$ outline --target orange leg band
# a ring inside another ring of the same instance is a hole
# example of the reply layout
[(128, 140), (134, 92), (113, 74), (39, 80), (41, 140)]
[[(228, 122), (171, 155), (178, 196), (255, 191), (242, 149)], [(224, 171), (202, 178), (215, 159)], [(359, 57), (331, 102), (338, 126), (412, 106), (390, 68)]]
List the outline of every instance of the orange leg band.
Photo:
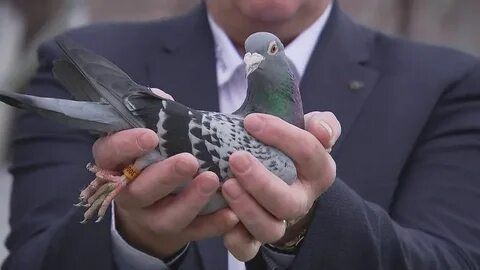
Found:
[(130, 182), (132, 182), (140, 173), (140, 171), (136, 169), (133, 165), (129, 165), (123, 169), (123, 173), (129, 181)]

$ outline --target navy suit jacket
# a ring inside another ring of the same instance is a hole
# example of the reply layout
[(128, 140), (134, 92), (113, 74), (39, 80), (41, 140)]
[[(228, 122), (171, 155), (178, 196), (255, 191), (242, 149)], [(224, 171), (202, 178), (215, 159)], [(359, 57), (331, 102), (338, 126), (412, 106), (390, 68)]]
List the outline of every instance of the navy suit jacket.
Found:
[[(342, 134), (333, 151), (338, 178), (330, 189), (320, 197), (308, 232), (291, 269), (480, 269), (480, 64), (478, 60), (452, 50), (417, 44), (372, 31), (354, 23), (335, 4), (331, 16), (309, 62), (300, 87), (306, 112), (317, 110), (334, 112), (342, 124)], [(99, 224), (79, 225), (83, 210), (72, 207), (80, 191), (93, 177), (83, 167), (92, 160), (91, 147), (95, 138), (85, 132), (65, 127), (28, 113), (23, 113), (17, 118), (13, 141), (14, 157), (11, 171), (14, 177), (10, 220), (12, 231), (7, 241), (10, 254), (2, 269), (116, 269), (112, 253), (109, 219)], [(186, 15), (165, 21), (95, 25), (70, 32), (66, 35), (117, 64), (139, 83), (163, 89), (174, 96), (176, 100), (195, 108), (218, 111), (214, 45), (207, 19), (205, 6), (201, 6)], [(220, 237), (192, 243), (179, 269), (227, 269), (227, 256)], [(53, 43), (46, 43), (39, 51), (40, 68), (27, 90), (28, 94), (69, 98), (66, 92), (51, 75), (52, 61), (62, 56)]]

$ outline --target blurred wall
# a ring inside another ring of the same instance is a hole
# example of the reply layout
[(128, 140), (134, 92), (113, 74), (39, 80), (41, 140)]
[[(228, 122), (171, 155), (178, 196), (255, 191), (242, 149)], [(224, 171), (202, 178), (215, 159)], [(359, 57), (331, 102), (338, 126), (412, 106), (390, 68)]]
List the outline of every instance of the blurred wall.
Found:
[(361, 1), (353, 0), (339, 0), (345, 11), (350, 14), (358, 21), (373, 28), (378, 29), (384, 32), (402, 36), (413, 40), (452, 47), (480, 56), (480, 1), (476, 0), (365, 0)]
[[(361, 1), (355, 0), (338, 0), (345, 11), (351, 15), (357, 21), (368, 26), (390, 34), (399, 35), (411, 39), (428, 43), (445, 45), (475, 54), (480, 56), (480, 15), (480, 0), (365, 0)], [(156, 19), (181, 13), (196, 5), (201, 0), (144, 0), (140, 1), (130, 0), (86, 0), (88, 4), (92, 21), (143, 20)]]
[(128, 21), (149, 20), (174, 16), (184, 12), (193, 7), (201, 1), (199, 0), (142, 0), (138, 1), (132, 0), (86, 0), (92, 21)]

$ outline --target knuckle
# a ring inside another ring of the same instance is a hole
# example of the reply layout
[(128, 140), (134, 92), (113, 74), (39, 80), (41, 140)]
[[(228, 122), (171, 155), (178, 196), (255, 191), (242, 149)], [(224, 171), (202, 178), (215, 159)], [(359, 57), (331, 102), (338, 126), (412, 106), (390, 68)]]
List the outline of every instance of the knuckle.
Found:
[(260, 245), (256, 243), (258, 241), (251, 239), (239, 239), (236, 237), (228, 237), (228, 236), (224, 238), (224, 244), (227, 249), (238, 259), (241, 261), (247, 261), (252, 259), (257, 253), (260, 246)]
[(332, 157), (329, 154), (328, 157), (325, 168), (323, 174), (323, 176), (328, 184), (327, 188), (332, 182), (333, 182), (336, 177), (336, 164)]
[[(157, 173), (155, 177), (159, 186), (159, 188), (170, 189), (177, 187), (180, 183), (182, 181), (187, 180), (183, 178), (177, 173), (177, 172), (174, 164), (158, 164), (159, 168), (156, 169)], [(162, 166), (166, 166), (164, 167), (162, 169)]]
[(236, 239), (232, 233), (227, 233), (224, 238), (224, 243), (225, 247), (233, 253), (237, 253), (237, 252), (242, 250), (242, 247), (241, 242)]
[(270, 176), (267, 171), (267, 170), (264, 166), (260, 164), (256, 164), (254, 168), (248, 172), (248, 174), (244, 177), (252, 181), (244, 181), (243, 184), (246, 190), (253, 194), (267, 194), (272, 188), (275, 183), (274, 181), (271, 181)]
[(249, 247), (239, 251), (238, 255), (236, 255), (240, 261), (248, 261), (254, 258), (257, 252), (257, 250), (255, 250), (249, 246), (253, 246), (253, 244), (249, 244), (248, 246)]
[(228, 226), (228, 224), (226, 223), (212, 223), (212, 233), (216, 235), (220, 235), (225, 233), (229, 231), (229, 230), (233, 228), (233, 227)]
[(291, 138), (291, 136), (288, 130), (289, 129), (285, 129), (285, 126), (289, 125), (289, 124), (280, 118), (276, 116), (270, 115), (266, 115), (265, 118), (266, 119), (265, 124), (265, 131), (264, 133), (269, 135), (270, 136), (275, 139), (272, 141), (276, 141), (280, 142)]
[(285, 226), (282, 221), (282, 224), (278, 225), (278, 229), (274, 230), (276, 232), (272, 234), (272, 237), (269, 243), (271, 243), (279, 241), (285, 234), (286, 226)]
[(310, 209), (310, 204), (307, 197), (305, 196), (296, 204), (297, 206), (296, 210), (295, 210), (289, 218), (290, 219), (294, 219), (305, 216), (307, 215)]
[(169, 171), (171, 174), (180, 177), (193, 176), (197, 171), (199, 167), (199, 165), (197, 159), (190, 154), (186, 153), (181, 153), (172, 157), (169, 161), (170, 166)]
[(273, 207), (270, 208), (269, 211), (274, 217), (280, 220), (282, 220), (290, 218), (292, 210), (292, 206), (295, 205), (296, 198), (296, 193), (283, 193), (283, 195), (274, 199), (273, 203)]
[(275, 217), (282, 220), (287, 220), (294, 219), (302, 215), (306, 210), (306, 204), (303, 199), (299, 198), (298, 199), (296, 195), (293, 199), (291, 195), (290, 197), (283, 206), (281, 210), (276, 215), (275, 213)]
[(129, 193), (130, 203), (131, 201), (132, 205), (139, 206), (144, 206), (148, 204), (149, 203), (148, 199), (149, 196), (142, 190), (138, 188), (137, 187), (136, 185), (132, 185), (128, 192)]
[(276, 222), (278, 223), (273, 226), (270, 226), (266, 232), (263, 238), (264, 239), (259, 239), (261, 242), (266, 243), (271, 243), (276, 242), (282, 238), (284, 236), (285, 232), (285, 224), (284, 226), (283, 222)]
[(231, 210), (227, 208), (226, 208), (219, 210), (217, 213), (213, 214), (213, 219), (211, 224), (213, 225), (217, 233), (223, 234), (227, 232), (232, 230), (238, 224), (239, 220), (235, 213)]
[(298, 150), (303, 162), (312, 160), (320, 153), (320, 149), (318, 140), (312, 135), (312, 134), (308, 133), (303, 137), (303, 142), (304, 142), (303, 146)]

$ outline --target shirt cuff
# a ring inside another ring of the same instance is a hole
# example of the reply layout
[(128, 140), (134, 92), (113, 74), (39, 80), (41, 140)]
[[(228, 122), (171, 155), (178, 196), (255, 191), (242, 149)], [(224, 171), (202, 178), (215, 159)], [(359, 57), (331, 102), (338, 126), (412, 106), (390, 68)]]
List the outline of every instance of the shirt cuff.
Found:
[(187, 244), (181, 252), (167, 262), (147, 254), (133, 247), (126, 242), (119, 233), (116, 228), (115, 211), (114, 202), (112, 202), (111, 234), (113, 256), (116, 264), (119, 270), (134, 270), (138, 269), (149, 270), (166, 270), (185, 254), (190, 244)]
[(295, 260), (295, 255), (293, 254), (282, 253), (274, 250), (265, 245), (262, 245), (260, 249), (260, 250), (265, 261), (268, 267), (268, 269), (287, 269), (292, 265), (294, 258)]

